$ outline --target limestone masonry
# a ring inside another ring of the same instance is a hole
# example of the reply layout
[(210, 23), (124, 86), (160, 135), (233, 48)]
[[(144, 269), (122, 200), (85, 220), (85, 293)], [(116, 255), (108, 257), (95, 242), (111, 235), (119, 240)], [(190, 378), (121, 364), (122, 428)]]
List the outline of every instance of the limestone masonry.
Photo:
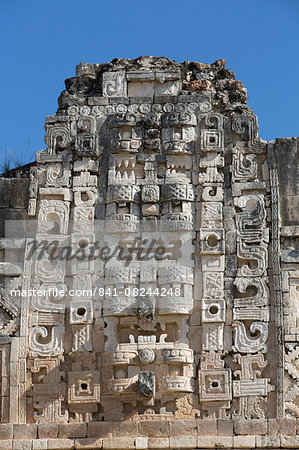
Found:
[(59, 107), (55, 115), (46, 117), (46, 150), (37, 152), (35, 162), (1, 175), (0, 182), (0, 353), (0, 449), (126, 449), (299, 448), (299, 312), (299, 213), (298, 138), (281, 138), (268, 142), (258, 137), (257, 118), (247, 104), (247, 91), (221, 59), (211, 64), (186, 61), (180, 64), (163, 57), (141, 57), (134, 60), (116, 59), (106, 64), (78, 64), (76, 77), (65, 80), (66, 88), (58, 99)]

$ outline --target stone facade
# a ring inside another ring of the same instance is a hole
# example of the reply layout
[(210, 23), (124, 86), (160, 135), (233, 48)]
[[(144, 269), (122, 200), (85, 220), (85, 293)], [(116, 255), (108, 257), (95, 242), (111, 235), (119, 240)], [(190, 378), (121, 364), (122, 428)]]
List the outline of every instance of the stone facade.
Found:
[[(299, 325), (298, 302), (299, 270), (299, 231), (298, 138), (283, 138), (267, 142), (258, 137), (257, 118), (247, 104), (247, 91), (221, 59), (210, 65), (187, 61), (180, 64), (165, 58), (143, 57), (134, 60), (117, 59), (107, 64), (78, 64), (75, 78), (67, 79), (56, 114), (45, 119), (47, 150), (37, 152), (36, 162), (3, 175), (0, 181), (1, 255), (0, 344), (1, 358), (0, 449), (77, 449), (298, 448), (299, 408)], [(50, 246), (39, 251), (46, 241)]]

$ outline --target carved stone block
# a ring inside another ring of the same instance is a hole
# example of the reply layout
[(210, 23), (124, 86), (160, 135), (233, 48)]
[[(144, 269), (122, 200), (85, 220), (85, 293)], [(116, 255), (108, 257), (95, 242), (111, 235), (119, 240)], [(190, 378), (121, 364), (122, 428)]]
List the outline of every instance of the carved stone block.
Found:
[(142, 201), (147, 203), (158, 202), (160, 197), (159, 192), (159, 186), (155, 186), (145, 185), (147, 186), (143, 186), (141, 196)]
[(122, 72), (105, 72), (103, 75), (103, 80), (102, 84), (103, 94), (104, 97), (125, 97), (127, 94), (127, 86), (125, 78), (125, 74)]
[(220, 254), (224, 253), (224, 230), (217, 230), (215, 229), (207, 231), (209, 230), (200, 229), (201, 249), (201, 253), (206, 254), (215, 254), (220, 253)]
[(200, 399), (205, 402), (210, 401), (231, 400), (232, 396), (231, 391), (231, 373), (229, 369), (225, 369), (219, 370), (203, 370), (199, 371), (199, 385)]
[(224, 271), (224, 260), (225, 260), (224, 256), (216, 255), (203, 255), (202, 258), (202, 271), (205, 272), (205, 271), (212, 272), (212, 271), (219, 272)]
[(202, 321), (203, 323), (212, 322), (224, 322), (225, 320), (225, 301), (222, 299), (203, 299), (202, 302)]
[(215, 272), (204, 272), (203, 275), (203, 296), (207, 298), (218, 298), (223, 296), (224, 284), (224, 276), (222, 272), (217, 273)]
[(84, 324), (91, 323), (93, 319), (93, 302), (90, 300), (85, 300), (84, 298), (84, 301), (72, 301), (70, 304), (70, 324)]
[(201, 146), (202, 150), (207, 151), (223, 151), (223, 134), (221, 131), (213, 130), (202, 130), (201, 137)]
[(100, 403), (100, 378), (98, 372), (90, 371), (83, 371), (81, 372), (69, 372), (69, 376), (68, 381), (69, 385), (68, 394), (68, 402), (71, 404), (77, 404)]
[(223, 350), (223, 332), (224, 328), (223, 323), (204, 323), (203, 326), (203, 342), (202, 346), (203, 350)]

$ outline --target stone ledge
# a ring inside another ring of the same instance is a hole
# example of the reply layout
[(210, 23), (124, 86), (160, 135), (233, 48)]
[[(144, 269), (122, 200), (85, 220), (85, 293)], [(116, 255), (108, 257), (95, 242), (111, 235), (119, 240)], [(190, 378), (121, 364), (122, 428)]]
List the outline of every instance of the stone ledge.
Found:
[(158, 438), (152, 437), (146, 438), (138, 436), (133, 437), (93, 438), (89, 438), (67, 439), (63, 438), (49, 439), (32, 439), (0, 440), (0, 450), (107, 450), (122, 450), (129, 449), (136, 450), (159, 449), (197, 449), (199, 450), (224, 448), (229, 449), (252, 449), (257, 448), (261, 449), (270, 448), (276, 450), (283, 448), (288, 449), (299, 449), (299, 436), (289, 436), (285, 435), (279, 436), (263, 436), (241, 435), (239, 436), (179, 436), (167, 438)]
[(0, 440), (5, 440), (12, 439), (13, 437), (13, 425), (11, 424), (0, 424)]
[(253, 420), (243, 420), (235, 421), (234, 424), (234, 434), (237, 435), (266, 435), (267, 433), (267, 421), (264, 421), (257, 419)]
[(102, 446), (103, 442), (102, 438), (96, 439), (98, 438), (87, 438), (83, 439), (75, 439), (75, 449), (82, 450), (102, 449)]
[(87, 424), (85, 423), (66, 423), (64, 424), (59, 424), (58, 429), (58, 437), (61, 438), (83, 438), (87, 437)]
[(236, 448), (254, 448), (255, 446), (256, 441), (256, 437), (251, 435), (245, 435), (241, 436), (234, 436), (233, 439), (233, 447)]
[(153, 437), (148, 439), (149, 449), (168, 449), (170, 445), (170, 439), (168, 438), (155, 438)]
[(50, 424), (39, 424), (38, 427), (38, 436), (40, 439), (51, 438), (56, 438), (58, 435), (58, 424), (48, 423)]
[(124, 437), (126, 438), (117, 437), (119, 438), (103, 438), (103, 449), (113, 449), (117, 450), (122, 449), (135, 449), (135, 439), (137, 438), (130, 438)]
[(100, 422), (59, 424), (0, 424), (0, 450), (27, 450), (27, 448), (31, 450), (88, 449), (131, 448), (135, 449), (152, 448), (190, 448), (194, 447), (201, 448), (280, 448), (299, 448), (299, 438), (296, 434), (299, 429), (299, 419), (284, 419), (252, 420), (229, 420), (194, 419), (186, 420), (146, 421)]
[[(89, 422), (87, 426), (87, 437), (92, 437), (103, 438), (109, 436), (113, 437), (112, 436), (112, 432), (113, 424), (112, 422)], [(119, 422), (116, 422), (115, 425), (120, 424)]]
[(142, 421), (138, 423), (138, 434), (141, 436), (146, 437), (165, 438), (169, 438), (170, 434), (170, 421)]
[(32, 450), (32, 441), (30, 440), (24, 440), (14, 439), (12, 442), (12, 446), (13, 450)]
[(47, 450), (48, 448), (47, 444), (47, 440), (41, 439), (37, 440), (33, 440), (32, 442), (33, 446), (32, 449), (35, 450)]
[(12, 450), (12, 440), (0, 440), (0, 450)]
[(59, 439), (49, 439), (47, 449), (50, 450), (72, 450), (75, 448), (74, 444), (74, 440), (70, 439), (61, 439), (57, 438)]
[(170, 437), (170, 448), (173, 449), (183, 449), (181, 448), (188, 449), (186, 448), (192, 449), (197, 447), (198, 442), (198, 438), (195, 436), (181, 436), (179, 437)]
[(256, 439), (256, 447), (259, 448), (279, 448), (281, 443), (281, 440), (279, 436), (257, 436)]
[(13, 438), (16, 439), (36, 439), (37, 437), (38, 424), (16, 424), (14, 425), (13, 426)]
[(280, 437), (281, 441), (281, 447), (284, 448), (293, 448), (298, 449), (299, 447), (299, 436), (282, 436)]

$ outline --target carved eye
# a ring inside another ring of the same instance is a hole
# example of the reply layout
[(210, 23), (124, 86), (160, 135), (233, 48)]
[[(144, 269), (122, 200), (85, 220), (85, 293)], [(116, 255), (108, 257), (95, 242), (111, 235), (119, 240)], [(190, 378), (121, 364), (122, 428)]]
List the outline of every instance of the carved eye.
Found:
[(179, 130), (175, 130), (174, 132), (174, 136), (173, 134), (175, 140), (177, 140), (181, 139), (181, 131)]
[[(58, 214), (54, 213), (48, 213), (46, 217), (47, 225), (49, 224), (47, 232), (48, 234), (52, 234), (59, 233), (60, 227), (60, 218)], [(49, 227), (52, 226), (52, 228)]]
[(86, 139), (83, 141), (83, 147), (85, 148), (89, 148), (90, 146), (90, 140)]
[(89, 200), (89, 197), (87, 193), (86, 192), (82, 192), (81, 195), (81, 200), (84, 202)]
[(253, 200), (251, 199), (246, 202), (246, 206), (245, 211), (252, 212), (257, 208), (257, 203)]
[(218, 243), (218, 237), (216, 235), (212, 234), (208, 236), (207, 243), (210, 247), (216, 247)]
[(84, 307), (79, 307), (76, 312), (77, 315), (81, 317), (85, 315), (87, 311), (86, 310)]
[(85, 240), (80, 240), (78, 244), (80, 248), (86, 248), (88, 246), (88, 242)]
[(129, 129), (124, 129), (120, 131), (121, 137), (125, 139), (128, 139), (132, 137), (132, 131)]
[(210, 314), (214, 315), (218, 313), (219, 309), (217, 305), (211, 305), (209, 309)]

